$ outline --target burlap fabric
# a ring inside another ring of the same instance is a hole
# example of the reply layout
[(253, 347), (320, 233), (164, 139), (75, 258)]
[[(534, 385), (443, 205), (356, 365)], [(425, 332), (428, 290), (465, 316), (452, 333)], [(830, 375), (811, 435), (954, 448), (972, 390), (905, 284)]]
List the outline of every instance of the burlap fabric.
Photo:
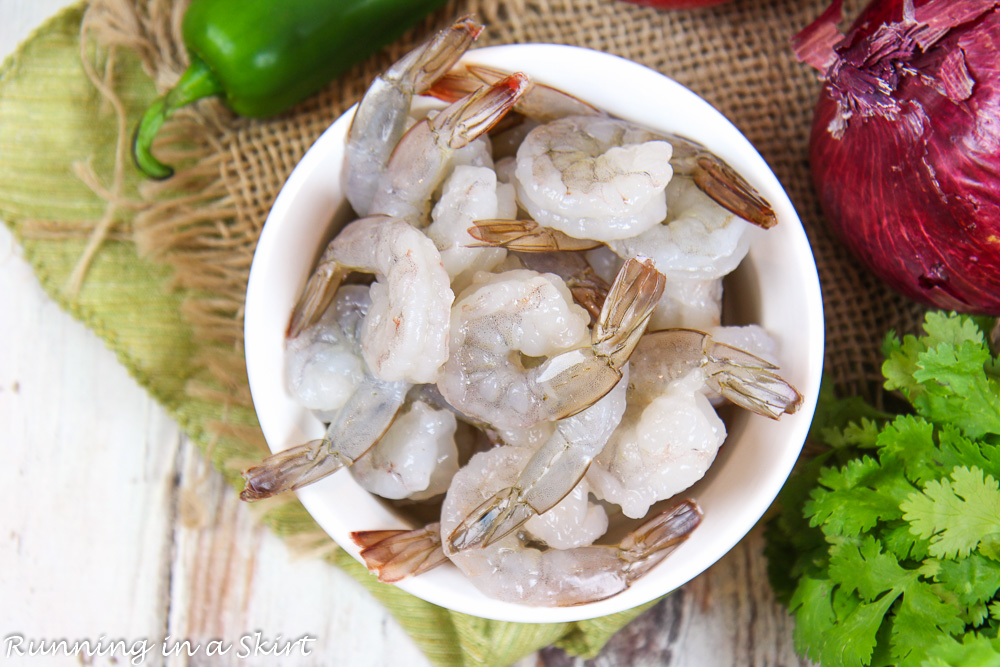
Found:
[[(890, 292), (852, 259), (825, 227), (810, 184), (806, 147), (818, 86), (814, 72), (794, 60), (788, 38), (824, 10), (827, 0), (742, 0), (707, 10), (659, 11), (612, 0), (453, 0), (390, 47), (283, 116), (265, 121), (236, 118), (215, 101), (201, 102), (166, 124), (156, 150), (160, 158), (181, 168), (165, 183), (141, 182), (127, 161), (128, 132), (156, 89), (162, 92), (174, 83), (187, 62), (178, 36), (185, 0), (96, 0), (59, 18), (4, 66), (0, 79), (0, 214), (21, 240), (47, 291), (105, 338), (133, 374), (172, 413), (229, 480), (238, 485), (240, 471), (267, 452), (252, 412), (242, 352), (242, 313), (247, 278), (255, 244), (272, 202), (298, 160), (326, 127), (359, 98), (375, 74), (457, 15), (472, 13), (487, 25), (481, 45), (538, 42), (573, 44), (620, 55), (664, 73), (700, 94), (734, 122), (760, 151), (787, 190), (806, 227), (819, 267), (826, 313), (826, 374), (838, 393), (881, 401), (880, 344), (886, 330), (913, 331), (923, 309)], [(548, 627), (514, 643), (510, 628), (497, 629), (470, 618), (440, 619), (389, 587), (365, 583), (402, 619), (419, 615), (418, 621), (404, 624), (432, 659), (440, 663), (503, 664), (523, 651), (558, 640), (577, 654), (591, 654), (635, 612), (582, 624)], [(295, 500), (261, 503), (262, 518), (294, 543), (327, 550), (330, 545)], [(72, 126), (73, 136), (54, 139), (50, 149), (75, 175), (73, 184), (52, 179), (52, 156), (23, 141), (30, 131), (54, 134), (47, 112)], [(57, 74), (66, 87), (40, 96), (28, 82)], [(361, 567), (332, 547), (327, 557), (364, 580)], [(78, 59), (75, 69), (58, 57), (72, 51)], [(860, 7), (856, 0), (845, 3), (849, 17)], [(439, 636), (445, 624), (455, 641)], [(436, 639), (421, 643), (421, 632)]]

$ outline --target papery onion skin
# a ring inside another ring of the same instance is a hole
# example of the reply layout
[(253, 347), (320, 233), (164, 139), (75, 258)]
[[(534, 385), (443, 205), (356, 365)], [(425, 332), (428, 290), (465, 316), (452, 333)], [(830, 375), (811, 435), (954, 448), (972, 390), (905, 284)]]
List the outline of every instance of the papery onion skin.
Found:
[[(894, 60), (895, 65), (880, 71), (879, 82), (888, 82), (895, 110), (876, 94), (856, 94), (874, 68), (870, 58), (864, 59), (880, 26), (903, 21), (903, 0), (875, 0), (860, 15), (846, 38), (836, 49), (841, 67), (827, 70), (827, 79), (816, 108), (810, 140), (811, 171), (822, 208), (833, 229), (860, 260), (886, 283), (911, 298), (935, 307), (980, 314), (1000, 315), (1000, 13), (993, 2), (951, 1), (950, 8), (985, 6), (985, 13), (952, 29), (924, 51), (919, 48)], [(917, 13), (933, 0), (915, 1)], [(845, 122), (843, 108), (852, 109)]]

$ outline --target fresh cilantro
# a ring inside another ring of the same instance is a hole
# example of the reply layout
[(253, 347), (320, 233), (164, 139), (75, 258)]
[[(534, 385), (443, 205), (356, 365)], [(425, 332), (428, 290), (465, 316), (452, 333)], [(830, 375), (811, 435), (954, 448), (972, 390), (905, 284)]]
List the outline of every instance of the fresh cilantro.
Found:
[(942, 558), (967, 557), (985, 539), (995, 538), (1000, 532), (1000, 484), (990, 476), (984, 477), (983, 471), (975, 467), (971, 469), (961, 467), (953, 469), (951, 480), (929, 481), (922, 492), (912, 494), (901, 505), (905, 519), (911, 524), (913, 532), (923, 537), (930, 537), (930, 554)]
[(778, 596), (796, 617), (795, 643), (799, 652), (827, 667), (838, 665), (857, 667), (901, 667), (1000, 666), (1000, 362), (987, 347), (987, 320), (934, 312), (925, 319), (923, 336), (887, 337), (883, 369), (886, 389), (898, 391), (910, 406), (906, 414), (885, 414), (856, 399), (836, 401), (826, 386), (811, 432), (812, 448), (826, 447), (818, 457), (802, 462), (779, 497), (780, 510), (767, 528), (769, 572)]

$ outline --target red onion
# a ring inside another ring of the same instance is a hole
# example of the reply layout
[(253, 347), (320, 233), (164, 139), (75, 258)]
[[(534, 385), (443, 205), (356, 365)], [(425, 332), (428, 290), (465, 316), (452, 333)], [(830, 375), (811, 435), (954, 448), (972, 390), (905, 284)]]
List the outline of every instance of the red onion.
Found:
[(1000, 19), (999, 0), (873, 0), (844, 36), (837, 29), (843, 0), (836, 0), (824, 14), (793, 39), (797, 57), (822, 71), (825, 82), (815, 112), (810, 142), (811, 171), (820, 202), (831, 225), (859, 259), (893, 288), (914, 299), (936, 307), (982, 314), (1000, 315)]

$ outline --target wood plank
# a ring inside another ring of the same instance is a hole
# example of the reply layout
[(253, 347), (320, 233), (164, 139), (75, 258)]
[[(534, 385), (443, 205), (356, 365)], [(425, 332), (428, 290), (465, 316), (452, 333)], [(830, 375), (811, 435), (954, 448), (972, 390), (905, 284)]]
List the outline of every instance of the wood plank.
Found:
[(596, 658), (587, 661), (569, 656), (559, 649), (550, 648), (540, 652), (540, 662), (547, 667), (612, 667), (622, 665), (633, 667), (728, 667), (739, 665), (797, 667), (807, 667), (812, 664), (796, 655), (792, 641), (792, 621), (784, 608), (777, 603), (767, 581), (762, 529), (759, 525), (725, 557), (687, 585), (653, 607), (616, 635)]
[[(182, 450), (179, 481), (175, 497), (175, 553), (171, 575), (169, 634), (176, 638), (186, 638), (205, 649), (213, 638), (231, 647), (229, 653), (209, 663), (199, 659), (196, 664), (272, 665), (276, 664), (327, 665), (334, 661), (352, 665), (428, 665), (427, 659), (380, 604), (346, 574), (316, 558), (298, 556), (254, 518), (252, 507), (243, 502), (206, 463), (194, 446)], [(274, 650), (286, 652), (278, 657), (265, 652)], [(170, 664), (186, 664), (184, 660), (172, 659)], [(312, 641), (295, 644), (307, 635)], [(302, 646), (308, 647), (310, 655), (303, 654)]]
[(158, 634), (166, 624), (162, 606), (152, 603), (165, 598), (165, 578), (170, 566), (170, 522), (160, 510), (169, 495), (170, 477), (181, 434), (155, 402), (142, 392), (102, 342), (45, 297), (27, 265), (19, 258), (5, 227), (0, 233), (0, 306), (8, 324), (0, 329), (0, 349), (5, 351), (0, 373), (0, 422), (3, 426), (5, 465), (0, 466), (0, 485), (8, 492), (8, 507), (0, 516), (0, 561), (0, 571), (17, 575), (0, 576), (0, 625), (5, 632), (50, 638), (139, 638)]

